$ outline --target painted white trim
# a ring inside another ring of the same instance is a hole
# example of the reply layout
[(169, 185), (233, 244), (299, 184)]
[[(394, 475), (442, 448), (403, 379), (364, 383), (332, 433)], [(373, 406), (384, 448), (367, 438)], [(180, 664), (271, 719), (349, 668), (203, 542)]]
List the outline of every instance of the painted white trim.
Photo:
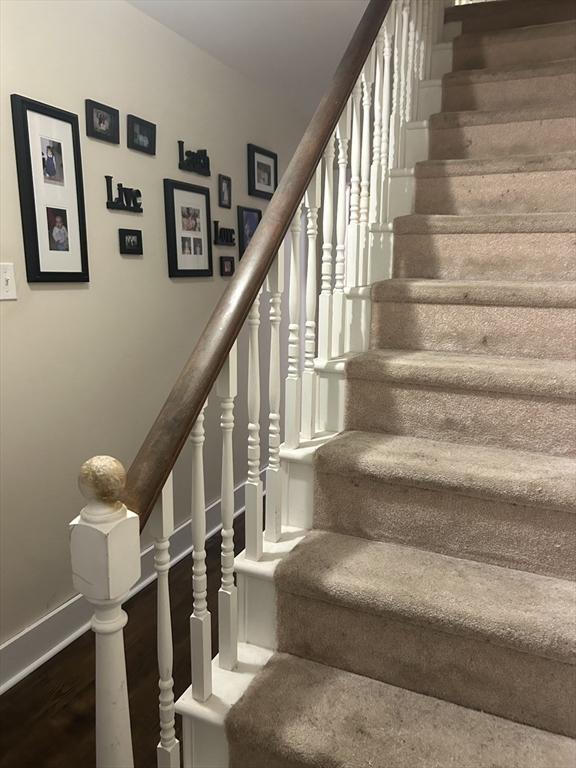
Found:
[[(82, 595), (76, 595), (11, 638), (0, 645), (0, 696), (61, 651), (89, 629), (93, 610)], [(177, 563), (191, 552), (192, 547), (191, 540), (190, 520), (188, 519), (176, 528), (171, 538), (171, 567)], [(127, 599), (132, 597), (157, 578), (153, 561), (153, 544), (141, 551), (141, 578), (130, 592)], [(220, 499), (218, 498), (206, 507), (207, 539), (217, 533), (221, 527)], [(235, 517), (244, 511), (244, 481), (235, 487)], [(265, 476), (266, 467), (260, 473)]]

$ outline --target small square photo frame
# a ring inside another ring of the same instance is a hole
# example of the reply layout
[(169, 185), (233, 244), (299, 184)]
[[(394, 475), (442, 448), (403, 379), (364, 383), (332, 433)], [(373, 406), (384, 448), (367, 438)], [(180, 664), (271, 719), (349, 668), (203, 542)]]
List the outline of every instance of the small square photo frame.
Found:
[(119, 111), (114, 108), (92, 100), (86, 99), (85, 104), (86, 133), (89, 137), (114, 144), (119, 144)]
[(218, 174), (218, 201), (219, 207), (224, 208), (231, 209), (232, 205), (232, 182), (231, 177), (222, 174)]
[(127, 117), (127, 144), (128, 148), (151, 155), (156, 155), (156, 125), (139, 117), (129, 114)]
[(118, 229), (120, 254), (125, 255), (143, 255), (143, 245), (142, 232), (141, 230), (127, 229)]
[(233, 256), (221, 256), (219, 260), (220, 268), (220, 277), (232, 277), (235, 272), (235, 260)]
[(252, 196), (259, 197), (265, 199), (271, 199), (278, 184), (278, 161), (276, 153), (253, 144), (248, 144), (247, 149), (248, 171), (248, 194)]
[(262, 217), (262, 211), (258, 209), (240, 206), (237, 207), (238, 227), (238, 235), (239, 259), (241, 259), (248, 245), (251, 240)]
[(211, 231), (212, 227), (210, 207), (210, 192), (208, 188), (170, 179), (164, 179), (164, 187), (168, 266), (169, 276), (173, 278), (182, 277), (209, 277), (213, 276)]

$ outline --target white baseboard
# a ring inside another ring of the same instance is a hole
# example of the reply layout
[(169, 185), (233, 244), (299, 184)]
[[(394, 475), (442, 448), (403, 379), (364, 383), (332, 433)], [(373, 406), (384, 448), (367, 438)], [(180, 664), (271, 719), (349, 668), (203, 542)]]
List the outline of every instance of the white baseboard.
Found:
[[(8, 640), (0, 646), (0, 696), (62, 650), (90, 628), (92, 608), (82, 595), (77, 595)], [(170, 540), (171, 565), (174, 565), (190, 553), (192, 548), (190, 523), (188, 519), (176, 528)], [(139, 592), (156, 578), (153, 561), (153, 544), (141, 552), (141, 578), (129, 593), (127, 600)], [(208, 505), (206, 512), (207, 539), (218, 532), (221, 527), (220, 498)], [(235, 516), (244, 511), (244, 482), (235, 487)], [(265, 468), (260, 474), (265, 477)]]

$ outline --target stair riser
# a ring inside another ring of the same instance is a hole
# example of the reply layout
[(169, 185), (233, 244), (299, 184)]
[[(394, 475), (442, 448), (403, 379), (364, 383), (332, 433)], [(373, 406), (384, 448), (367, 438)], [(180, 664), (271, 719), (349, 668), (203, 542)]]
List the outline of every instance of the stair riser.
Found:
[(562, 1), (555, 0), (555, 2), (541, 4), (534, 7), (528, 7), (524, 4), (519, 4), (515, 7), (504, 10), (495, 8), (493, 12), (489, 14), (480, 15), (476, 18), (469, 18), (462, 21), (462, 33), (475, 33), (558, 22), (572, 20), (575, 16), (573, 0)]
[(429, 133), (430, 149), (430, 159), (459, 159), (481, 157), (502, 157), (512, 155), (520, 155), (559, 152), (573, 150), (576, 133), (576, 120), (571, 117), (456, 127), (452, 128), (432, 128)]
[(574, 401), (564, 399), (540, 398), (522, 395), (507, 395), (499, 393), (436, 388), (414, 385), (398, 385), (393, 382), (386, 382), (349, 379), (347, 383), (346, 430), (377, 431), (401, 435), (410, 435), (427, 439), (514, 448), (557, 455), (573, 455), (576, 451), (576, 410)]
[(392, 542), (454, 556), (554, 577), (576, 580), (576, 516), (571, 512), (531, 507), (499, 500), (466, 496), (466, 488), (442, 491), (383, 482), (367, 477), (335, 475), (316, 472), (314, 527), (356, 537)]
[(536, 307), (512, 307), (376, 302), (372, 306), (372, 347), (379, 348), (430, 350), (559, 359), (573, 359), (576, 355), (574, 339), (568, 337), (568, 329), (573, 329), (576, 318), (574, 310)]
[(471, 279), (486, 280), (528, 280), (569, 281), (576, 280), (576, 236), (572, 233), (538, 233), (502, 234), (491, 233), (487, 234), (402, 234), (394, 236), (394, 277), (409, 278), (414, 277), (461, 280)]
[(429, 178), (417, 178), (415, 188), (415, 213), (428, 214), (449, 214), (536, 213), (543, 210), (550, 212), (564, 212), (576, 210), (576, 170), (561, 171), (510, 173)]
[(490, 643), (476, 638), (442, 632), (432, 626), (411, 624), (394, 615), (383, 617), (278, 591), (278, 618), (279, 650), (422, 693), (565, 735), (576, 735), (576, 711), (572, 705), (571, 692), (576, 684), (576, 668), (559, 662)]
[(505, 68), (524, 64), (528, 66), (537, 63), (570, 58), (576, 56), (576, 42), (573, 36), (569, 34), (547, 35), (537, 36), (529, 34), (519, 35), (517, 39), (497, 42), (492, 38), (471, 47), (471, 38), (464, 37), (454, 40), (453, 57), (453, 71), (486, 68), (492, 69)]
[(442, 102), (442, 111), (522, 109), (530, 107), (547, 106), (565, 103), (576, 98), (576, 74), (566, 74), (546, 77), (540, 77), (479, 83), (472, 83), (464, 85), (450, 85), (444, 84)]

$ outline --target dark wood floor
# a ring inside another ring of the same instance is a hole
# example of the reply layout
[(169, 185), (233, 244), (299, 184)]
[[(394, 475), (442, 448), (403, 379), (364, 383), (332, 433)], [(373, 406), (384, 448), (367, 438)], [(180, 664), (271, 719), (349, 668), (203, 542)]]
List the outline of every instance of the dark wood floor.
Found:
[[(91, 632), (87, 632), (55, 657), (0, 697), (0, 767), (5, 768), (91, 768), (95, 763), (94, 716), (94, 639)], [(136, 768), (156, 768), (156, 747), (159, 735), (155, 612), (156, 608), (156, 585), (155, 581), (124, 605), (130, 618), (125, 633), (126, 652), (135, 763)], [(188, 555), (170, 571), (174, 646), (174, 667), (175, 695), (179, 696), (190, 684), (190, 657), (188, 622), (192, 608), (191, 559)], [(212, 615), (212, 638), (214, 655), (217, 651), (217, 594), (220, 582), (220, 550), (221, 538), (219, 534), (207, 541), (208, 605)], [(235, 526), (235, 546), (237, 552), (244, 548), (244, 519), (239, 516)]]

